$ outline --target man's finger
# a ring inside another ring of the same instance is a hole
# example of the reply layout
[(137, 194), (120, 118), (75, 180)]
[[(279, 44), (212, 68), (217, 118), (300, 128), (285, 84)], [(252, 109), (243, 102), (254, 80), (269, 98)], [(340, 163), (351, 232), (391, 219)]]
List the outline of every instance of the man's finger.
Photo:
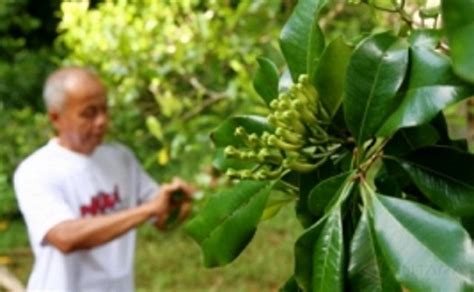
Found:
[(185, 185), (184, 187), (185, 189), (185, 193), (189, 196), (187, 197), (192, 198), (194, 194), (197, 190), (197, 189), (189, 185)]
[(166, 223), (169, 215), (167, 211), (166, 213), (164, 213), (156, 220), (155, 225), (158, 229), (163, 231), (166, 230)]
[(191, 213), (192, 207), (192, 203), (189, 201), (185, 201), (187, 202), (183, 202), (180, 208), (179, 219), (180, 221), (184, 221), (189, 215)]

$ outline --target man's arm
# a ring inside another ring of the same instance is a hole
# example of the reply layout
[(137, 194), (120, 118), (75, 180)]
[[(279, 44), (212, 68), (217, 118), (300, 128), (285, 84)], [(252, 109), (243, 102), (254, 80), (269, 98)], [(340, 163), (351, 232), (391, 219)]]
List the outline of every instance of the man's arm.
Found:
[(68, 253), (76, 250), (92, 248), (110, 241), (118, 237), (151, 218), (157, 216), (161, 218), (166, 216), (169, 207), (171, 194), (181, 188), (180, 184), (174, 182), (172, 183), (163, 185), (155, 198), (137, 207), (121, 211), (113, 214), (94, 217), (69, 220), (59, 223), (47, 232), (46, 236), (46, 240), (64, 253)]

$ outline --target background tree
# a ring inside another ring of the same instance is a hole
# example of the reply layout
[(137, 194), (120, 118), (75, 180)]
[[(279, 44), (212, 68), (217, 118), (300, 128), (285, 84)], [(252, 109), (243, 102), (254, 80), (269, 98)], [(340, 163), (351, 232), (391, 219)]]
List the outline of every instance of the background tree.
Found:
[[(200, 171), (200, 165), (209, 163), (210, 144), (208, 134), (222, 118), (243, 109), (258, 112), (261, 105), (250, 85), (250, 65), (262, 53), (276, 55), (274, 36), (277, 32), (275, 24), (285, 18), (285, 4), (278, 1), (189, 1), (147, 1), (139, 3), (122, 1), (102, 3), (95, 9), (88, 9), (87, 3), (63, 3), (62, 8), (63, 17), (60, 26), (61, 34), (59, 42), (69, 53), (64, 63), (86, 65), (94, 67), (107, 82), (113, 114), (113, 136), (132, 146), (145, 163), (146, 167), (160, 178), (165, 178), (172, 173), (179, 173), (189, 178)], [(156, 154), (149, 153), (155, 147)]]
[(54, 40), (57, 36), (56, 27), (59, 20), (54, 13), (59, 7), (60, 1), (34, 1), (20, 0), (18, 1), (1, 1), (0, 6), (0, 124), (3, 128), (0, 132), (0, 188), (0, 217), (14, 217), (18, 216), (17, 208), (12, 189), (12, 178), (13, 172), (19, 161), (32, 151), (44, 143), (49, 133), (49, 128), (45, 117), (42, 113), (43, 105), (41, 96), (42, 84), (46, 75), (54, 68), (52, 50)]

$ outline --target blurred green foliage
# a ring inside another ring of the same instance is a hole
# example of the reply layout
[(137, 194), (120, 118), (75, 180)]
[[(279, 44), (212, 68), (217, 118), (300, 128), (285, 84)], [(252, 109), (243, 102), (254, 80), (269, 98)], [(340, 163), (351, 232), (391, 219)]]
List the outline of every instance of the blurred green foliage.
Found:
[(50, 47), (56, 35), (55, 26), (58, 21), (54, 16), (55, 7), (59, 7), (59, 0), (52, 0), (41, 3), (37, 1), (18, 0), (14, 1), (0, 1), (0, 103), (8, 109), (29, 106), (37, 110), (42, 109), (41, 93), (42, 82), (48, 72), (52, 70), (53, 66), (50, 56)]
[(13, 172), (19, 162), (36, 148), (45, 143), (50, 132), (49, 126), (45, 117), (41, 112), (43, 108), (41, 96), (42, 83), (47, 73), (54, 67), (51, 56), (51, 48), (56, 35), (55, 24), (59, 21), (54, 16), (55, 7), (59, 7), (59, 0), (54, 0), (42, 2), (36, 1), (18, 0), (16, 1), (0, 1), (0, 124), (1, 128), (0, 134), (0, 218), (18, 216), (16, 201), (13, 194), (12, 181)]
[(259, 112), (261, 104), (250, 84), (255, 59), (262, 54), (280, 59), (275, 40), (280, 25), (288, 16), (295, 1), (154, 1), (85, 1), (49, 1), (17, 0), (19, 1), (0, 1), (0, 124), (7, 127), (0, 132), (0, 205), (0, 215), (18, 214), (12, 187), (13, 172), (21, 160), (47, 141), (52, 132), (45, 117), (41, 95), (43, 83), (47, 74), (59, 66), (72, 64), (92, 67), (100, 74), (109, 89), (111, 120), (110, 138), (128, 144), (155, 178), (164, 181), (177, 174), (204, 186), (213, 181), (213, 170), (205, 166), (210, 161), (211, 147), (209, 133), (220, 121), (235, 112)]
[(16, 202), (12, 187), (12, 183), (13, 171), (21, 160), (23, 159), (35, 149), (44, 144), (48, 136), (50, 136), (52, 131), (46, 116), (37, 112), (35, 113), (29, 106), (22, 109), (11, 109), (7, 110), (0, 104), (0, 124), (2, 128), (0, 132), (0, 161), (0, 217), (15, 217), (18, 215)]
[(209, 161), (210, 148), (209, 133), (220, 121), (236, 111), (259, 111), (260, 103), (249, 83), (256, 58), (263, 54), (274, 55), (278, 60), (276, 38), (279, 25), (287, 16), (286, 1), (198, 1), (194, 0), (174, 1), (156, 1), (149, 0), (137, 2), (119, 1), (101, 3), (91, 10), (86, 3), (64, 2), (61, 7), (62, 17), (58, 44), (66, 49), (68, 54), (64, 64), (84, 65), (94, 68), (104, 80), (109, 90), (109, 98), (112, 114), (111, 136), (130, 146), (156, 178), (165, 179), (177, 174), (191, 180), (202, 171), (201, 167)]

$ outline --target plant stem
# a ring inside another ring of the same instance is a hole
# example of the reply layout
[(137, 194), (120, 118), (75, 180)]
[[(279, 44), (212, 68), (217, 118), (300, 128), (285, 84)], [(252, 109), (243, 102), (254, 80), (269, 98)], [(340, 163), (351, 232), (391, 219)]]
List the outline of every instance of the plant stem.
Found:
[(378, 10), (391, 13), (396, 13), (399, 11), (397, 10), (396, 10), (384, 7), (378, 6), (374, 4), (371, 4), (371, 6)]
[(298, 187), (291, 184), (285, 181), (281, 180), (279, 182), (283, 185), (296, 193), (298, 193), (299, 189)]
[(367, 152), (366, 158), (369, 158), (366, 160), (361, 164), (360, 164), (358, 168), (359, 168), (361, 172), (365, 173), (370, 167), (383, 153), (383, 149), (390, 139), (386, 138), (379, 143), (377, 143), (370, 149)]
[[(371, 197), (370, 199), (370, 194), (375, 192), (376, 191), (372, 190), (370, 186), (366, 181), (363, 175), (361, 174), (358, 175), (360, 182), (360, 187), (361, 195), (364, 206), (369, 207), (370, 205)], [(369, 210), (371, 209), (366, 209)]]
[(399, 14), (400, 18), (410, 27), (413, 27), (413, 21), (409, 16), (404, 9), (406, 3), (405, 0), (401, 1), (400, 5), (397, 5), (397, 1), (393, 0), (392, 2), (396, 8), (394, 9), (389, 8), (380, 6), (377, 5), (372, 3), (368, 3), (368, 0), (363, 0), (362, 3), (366, 4), (378, 10), (385, 12), (391, 13), (395, 13)]

